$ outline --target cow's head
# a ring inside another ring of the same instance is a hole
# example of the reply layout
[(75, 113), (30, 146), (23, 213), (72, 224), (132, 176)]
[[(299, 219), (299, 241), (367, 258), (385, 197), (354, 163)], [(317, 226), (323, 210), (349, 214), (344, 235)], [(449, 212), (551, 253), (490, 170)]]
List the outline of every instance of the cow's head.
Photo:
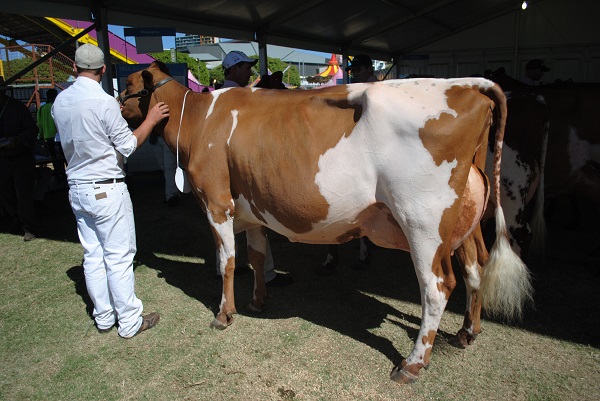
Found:
[(147, 69), (133, 73), (127, 78), (126, 85), (126, 90), (121, 93), (118, 98), (121, 105), (121, 113), (131, 127), (138, 127), (144, 120), (150, 107), (154, 105), (152, 98), (152, 93), (160, 86), (172, 79), (171, 77), (161, 70), (158, 64), (152, 63)]

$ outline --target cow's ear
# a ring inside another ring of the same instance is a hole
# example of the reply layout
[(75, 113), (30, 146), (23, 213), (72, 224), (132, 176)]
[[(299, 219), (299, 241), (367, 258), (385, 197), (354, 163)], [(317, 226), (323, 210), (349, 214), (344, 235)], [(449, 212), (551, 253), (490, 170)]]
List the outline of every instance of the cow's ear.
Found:
[(144, 84), (144, 87), (148, 89), (153, 87), (153, 76), (149, 71), (145, 70), (142, 71), (142, 76)]

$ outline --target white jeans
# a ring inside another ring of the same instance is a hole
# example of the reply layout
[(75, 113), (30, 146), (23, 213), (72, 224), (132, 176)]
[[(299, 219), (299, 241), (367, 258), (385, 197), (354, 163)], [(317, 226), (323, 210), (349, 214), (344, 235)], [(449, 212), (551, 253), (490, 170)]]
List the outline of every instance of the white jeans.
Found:
[(133, 337), (143, 322), (141, 316), (143, 309), (142, 301), (135, 296), (133, 265), (133, 259), (136, 252), (136, 241), (133, 209), (130, 196), (125, 183), (96, 184), (92, 183), (70, 183), (69, 200), (77, 222), (78, 234), (84, 250), (84, 260), (83, 265), (87, 290), (94, 304), (93, 314), (98, 328), (108, 328), (113, 326), (118, 319), (119, 326), (118, 332), (121, 337)]

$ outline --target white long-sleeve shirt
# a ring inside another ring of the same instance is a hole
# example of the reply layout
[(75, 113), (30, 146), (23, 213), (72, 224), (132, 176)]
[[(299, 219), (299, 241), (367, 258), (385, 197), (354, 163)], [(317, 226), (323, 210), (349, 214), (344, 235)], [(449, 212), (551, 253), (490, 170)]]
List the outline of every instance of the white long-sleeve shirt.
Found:
[(92, 79), (80, 75), (73, 85), (60, 93), (56, 99), (52, 108), (52, 114), (57, 128), (60, 133), (61, 144), (68, 164), (66, 171), (69, 183), (98, 181), (109, 179), (125, 177), (124, 166), (124, 157), (128, 157), (137, 149), (137, 140), (130, 130), (126, 121), (121, 114), (120, 107), (116, 99), (105, 93), (100, 84)]

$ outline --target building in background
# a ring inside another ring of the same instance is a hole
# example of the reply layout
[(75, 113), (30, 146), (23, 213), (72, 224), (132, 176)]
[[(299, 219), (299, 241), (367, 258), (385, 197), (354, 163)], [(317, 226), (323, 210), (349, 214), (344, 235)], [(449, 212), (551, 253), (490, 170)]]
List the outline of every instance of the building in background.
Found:
[[(301, 81), (301, 85), (311, 85), (307, 82), (306, 78), (324, 71), (328, 66), (330, 60), (331, 54), (313, 52), (275, 45), (267, 45), (267, 56), (271, 58), (277, 58), (288, 64), (295, 66), (299, 72)], [(218, 41), (217, 43), (205, 45), (193, 46), (188, 47), (190, 57), (207, 64), (207, 68), (211, 69), (221, 65), (226, 54), (233, 50), (238, 50), (243, 52), (249, 56), (259, 55), (258, 42), (236, 41)]]
[(175, 47), (178, 52), (189, 53), (189, 47), (207, 45), (209, 45), (217, 42), (218, 38), (212, 36), (196, 35), (184, 35), (186, 36), (176, 37), (175, 40)]

